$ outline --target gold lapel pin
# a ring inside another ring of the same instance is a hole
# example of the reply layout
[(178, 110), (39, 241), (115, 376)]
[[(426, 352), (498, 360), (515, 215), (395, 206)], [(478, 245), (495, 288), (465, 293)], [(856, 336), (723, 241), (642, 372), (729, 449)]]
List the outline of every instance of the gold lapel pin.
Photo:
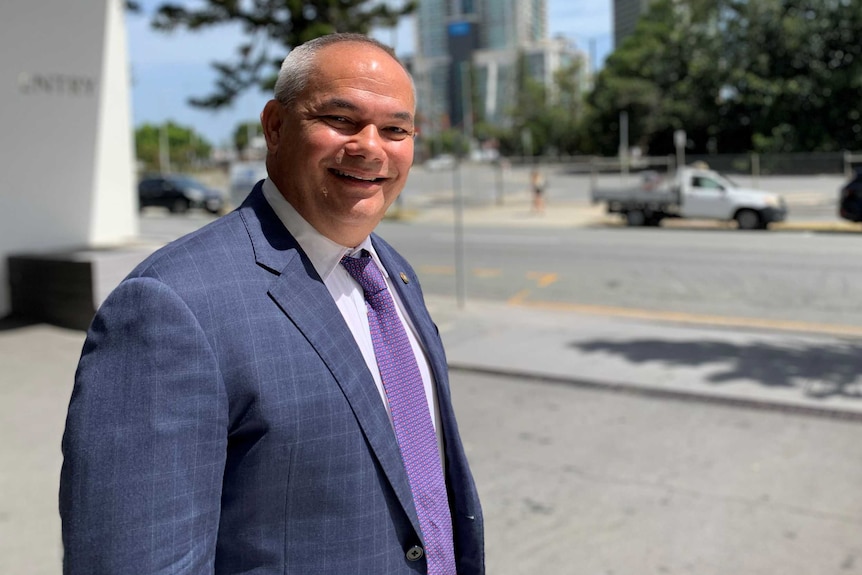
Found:
[(404, 284), (409, 284), (409, 279), (406, 273), (404, 272), (400, 272), (400, 277), (402, 280)]

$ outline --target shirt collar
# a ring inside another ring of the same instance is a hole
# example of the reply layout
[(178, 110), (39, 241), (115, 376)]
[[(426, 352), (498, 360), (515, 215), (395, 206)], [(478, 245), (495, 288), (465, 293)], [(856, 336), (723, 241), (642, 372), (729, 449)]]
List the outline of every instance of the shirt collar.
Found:
[(290, 234), (294, 237), (311, 262), (321, 279), (325, 282), (333, 272), (340, 264), (341, 259), (346, 255), (353, 256), (364, 249), (368, 251), (383, 275), (388, 278), (388, 274), (371, 242), (370, 236), (365, 238), (360, 244), (354, 247), (348, 247), (342, 246), (319, 233), (311, 224), (307, 222), (285, 198), (270, 179), (266, 178), (263, 184), (263, 193), (267, 201)]

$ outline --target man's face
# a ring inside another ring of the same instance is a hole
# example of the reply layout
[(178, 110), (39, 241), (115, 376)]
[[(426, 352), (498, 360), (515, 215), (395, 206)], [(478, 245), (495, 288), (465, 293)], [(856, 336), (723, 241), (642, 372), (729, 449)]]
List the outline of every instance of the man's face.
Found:
[(403, 188), (413, 160), (413, 147), (415, 103), (410, 79), (399, 63), (379, 48), (359, 43), (345, 42), (325, 47), (317, 53), (315, 70), (295, 105), (288, 108), (274, 101), (268, 103), (262, 115), (269, 151), (268, 170), (271, 178), (285, 197), (303, 217), (323, 235), (344, 246), (353, 247), (370, 234)]

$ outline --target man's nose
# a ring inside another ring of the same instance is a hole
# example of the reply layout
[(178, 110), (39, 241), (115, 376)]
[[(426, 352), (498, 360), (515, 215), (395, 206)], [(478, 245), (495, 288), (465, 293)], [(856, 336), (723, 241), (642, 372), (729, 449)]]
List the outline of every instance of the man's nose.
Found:
[(371, 124), (367, 124), (356, 132), (345, 147), (347, 153), (354, 156), (360, 156), (368, 160), (375, 160), (382, 159), (384, 154), (383, 147), (383, 141), (379, 131), (375, 125)]

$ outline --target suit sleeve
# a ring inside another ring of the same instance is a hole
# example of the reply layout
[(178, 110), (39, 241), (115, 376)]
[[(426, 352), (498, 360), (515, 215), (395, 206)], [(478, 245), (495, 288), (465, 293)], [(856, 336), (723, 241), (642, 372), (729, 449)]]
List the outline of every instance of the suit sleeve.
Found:
[(172, 290), (153, 278), (137, 278), (124, 281), (103, 304), (89, 331), (77, 371), (62, 444), (64, 458), (60, 484), (60, 509), (64, 550), (64, 574), (211, 574), (213, 570), (227, 438), (227, 401), (216, 358), (202, 328), (185, 302)]

